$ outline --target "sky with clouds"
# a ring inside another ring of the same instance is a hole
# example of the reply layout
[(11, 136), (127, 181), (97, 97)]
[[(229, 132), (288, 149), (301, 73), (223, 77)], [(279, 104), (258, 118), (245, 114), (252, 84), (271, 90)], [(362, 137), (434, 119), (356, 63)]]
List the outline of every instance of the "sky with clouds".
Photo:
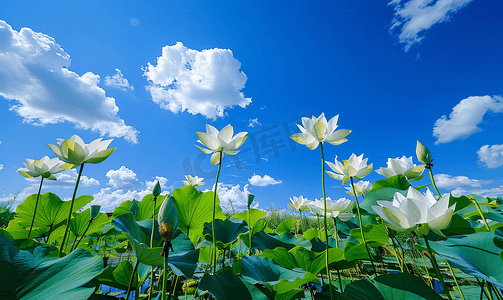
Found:
[[(116, 3), (99, 1), (76, 3), (9, 1), (0, 3), (0, 203), (15, 199), (15, 206), (38, 189), (39, 179), (27, 179), (17, 172), (26, 160), (55, 156), (47, 145), (77, 133), (88, 143), (97, 138), (114, 139), (111, 146), (118, 149), (101, 164), (86, 164), (78, 193), (92, 195), (103, 211), (111, 211), (123, 201), (143, 198), (159, 180), (164, 194), (180, 187), (187, 174), (205, 178), (201, 190), (212, 189), (218, 168), (211, 165), (209, 155), (200, 152), (194, 145), (208, 123), (220, 129), (229, 124), (234, 125), (234, 133), (247, 131), (248, 137), (237, 156), (224, 156), (218, 191), (223, 206), (238, 210), (246, 207), (246, 193), (255, 194), (258, 208), (286, 208), (290, 197), (303, 196), (311, 200), (321, 197), (321, 171), (320, 152), (295, 143), (288, 137), (299, 132), (300, 117), (324, 114), (329, 118), (339, 114), (338, 129), (352, 129), (344, 145), (325, 145), (325, 158), (329, 161), (348, 159), (351, 154), (364, 155), (376, 170), (387, 165), (388, 158), (411, 157), (416, 164), (415, 149), (417, 139), (430, 148), (434, 159), (434, 174), (441, 192), (457, 195), (475, 193), (485, 196), (503, 195), (503, 25), (501, 1), (463, 0), (355, 1), (275, 1), (161, 2), (153, 1)], [(63, 199), (70, 199), (77, 174), (76, 169), (56, 174), (57, 181), (44, 181), (43, 191), (53, 191)], [(327, 195), (334, 199), (348, 196), (341, 182), (326, 176)], [(364, 179), (373, 182), (385, 178), (374, 171)], [(416, 184), (429, 184), (428, 175)]]

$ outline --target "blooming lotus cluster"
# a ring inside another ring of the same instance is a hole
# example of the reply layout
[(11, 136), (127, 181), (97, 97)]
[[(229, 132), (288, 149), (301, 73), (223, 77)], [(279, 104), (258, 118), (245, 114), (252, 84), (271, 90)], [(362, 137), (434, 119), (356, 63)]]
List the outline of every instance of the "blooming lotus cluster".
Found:
[(383, 175), (387, 178), (391, 177), (395, 175), (401, 174), (405, 176), (410, 180), (419, 180), (423, 178), (423, 176), (419, 176), (424, 172), (425, 165), (421, 165), (417, 166), (413, 162), (412, 155), (408, 159), (406, 156), (402, 156), (402, 158), (397, 158), (393, 159), (389, 157), (387, 163), (387, 168), (381, 167), (380, 170), (376, 170), (377, 173)]
[(344, 187), (349, 191), (346, 191), (346, 193), (354, 197), (361, 196), (371, 191), (372, 185), (370, 181), (359, 181), (355, 184), (354, 185), (354, 189), (356, 192), (356, 196), (354, 195), (353, 188), (351, 187)]
[(74, 168), (86, 163), (98, 164), (108, 158), (116, 148), (106, 149), (114, 139), (102, 141), (102, 137), (97, 139), (88, 144), (85, 143), (81, 137), (77, 135), (73, 135), (70, 139), (58, 139), (59, 141), (57, 145), (49, 144), (48, 145), (57, 157), (68, 164), (62, 167), (67, 168)]
[(363, 159), (363, 154), (357, 156), (353, 153), (348, 160), (344, 160), (342, 163), (337, 160), (337, 155), (335, 158), (335, 164), (328, 161), (325, 161), (334, 172), (326, 171), (331, 177), (337, 180), (342, 180), (345, 185), (349, 180), (351, 176), (356, 179), (360, 179), (368, 175), (372, 171), (373, 164), (367, 165), (368, 158)]
[(206, 154), (212, 154), (210, 161), (211, 164), (214, 165), (218, 164), (221, 159), (222, 151), (231, 156), (233, 156), (239, 153), (237, 149), (243, 144), (247, 137), (246, 136), (247, 132), (241, 132), (237, 134), (233, 137), (233, 128), (230, 124), (225, 127), (220, 131), (211, 125), (207, 124), (206, 127), (206, 133), (202, 132), (197, 132), (199, 139), (197, 142), (209, 148), (209, 149), (204, 148), (198, 145), (195, 145), (199, 150)]
[(292, 139), (300, 144), (305, 145), (311, 150), (316, 149), (321, 142), (327, 142), (333, 145), (339, 145), (347, 141), (346, 137), (352, 130), (342, 129), (335, 131), (338, 127), (337, 123), (339, 115), (337, 115), (327, 122), (325, 115), (323, 113), (317, 118), (313, 115), (311, 119), (302, 116), (302, 126), (298, 124), (297, 125), (301, 132), (291, 136)]
[[(333, 201), (330, 197), (326, 197), (327, 217), (331, 217), (335, 218), (338, 217), (343, 221), (347, 221), (355, 215), (351, 212), (354, 202), (347, 198), (341, 198), (335, 201)], [(324, 204), (323, 199), (316, 199), (310, 202), (309, 207), (314, 214), (322, 216), (324, 215)]]
[(400, 192), (396, 192), (392, 201), (387, 201), (381, 200), (377, 201), (377, 205), (373, 205), (372, 208), (392, 229), (402, 232), (411, 229), (415, 229), (417, 225), (427, 224), (430, 229), (437, 230), (441, 230), (448, 227), (453, 215), (455, 208), (455, 204), (449, 207), (449, 202), (450, 194), (445, 195), (437, 201), (429, 189), (423, 194), (410, 186), (405, 197)]
[(207, 184), (203, 182), (204, 178), (200, 178), (197, 176), (185, 175), (186, 180), (183, 180), (182, 183), (187, 186), (191, 186), (195, 187), (204, 185)]
[(39, 160), (26, 159), (23, 163), (26, 169), (21, 169), (17, 171), (26, 177), (36, 177), (41, 176), (42, 178), (46, 178), (52, 180), (56, 180), (55, 174), (59, 173), (66, 170), (60, 167), (65, 163), (56, 158), (51, 159), (47, 156), (45, 156)]
[(302, 197), (304, 196), (297, 197), (293, 196), (293, 198), (294, 199), (290, 198), (291, 203), (288, 203), (288, 205), (292, 210), (297, 211), (307, 211), (310, 209), (309, 206), (313, 201), (307, 200), (309, 199)]

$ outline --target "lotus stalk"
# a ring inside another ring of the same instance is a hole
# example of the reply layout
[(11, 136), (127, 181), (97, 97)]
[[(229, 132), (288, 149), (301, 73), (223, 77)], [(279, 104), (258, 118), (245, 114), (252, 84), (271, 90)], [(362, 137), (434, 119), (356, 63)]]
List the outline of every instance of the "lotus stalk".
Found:
[(247, 132), (241, 132), (233, 136), (233, 128), (230, 124), (226, 126), (220, 131), (208, 124), (206, 126), (206, 132), (197, 132), (198, 137), (200, 138), (197, 142), (207, 147), (206, 149), (198, 145), (195, 145), (199, 150), (206, 154), (212, 154), (209, 162), (213, 165), (219, 164), (218, 168), (217, 175), (214, 187), (213, 212), (212, 221), (212, 229), (214, 254), (213, 271), (216, 275), (216, 261), (217, 255), (215, 231), (214, 225), (216, 213), (216, 202), (218, 181), (221, 168), (221, 164), (224, 153), (233, 156), (239, 153), (237, 149), (242, 145), (247, 138)]
[(64, 236), (60, 248), (59, 255), (61, 256), (66, 247), (66, 243), (65, 243), (69, 228), (70, 221), (74, 203), (84, 164), (87, 163), (96, 164), (102, 162), (112, 154), (116, 148), (112, 148), (108, 149), (108, 147), (113, 140), (102, 141), (102, 137), (97, 139), (88, 144), (85, 143), (81, 137), (77, 135), (73, 135), (70, 139), (58, 139), (58, 145), (48, 144), (48, 145), (55, 155), (66, 163), (60, 168), (67, 169), (72, 169), (80, 166), (80, 168), (72, 198)]
[(77, 248), (79, 244), (86, 234), (91, 225), (93, 221), (99, 213), (100, 207), (102, 206), (96, 205), (92, 205), (90, 211), (90, 219), (86, 228), (83, 234), (75, 245), (76, 246), (72, 247), (72, 251)]
[(44, 178), (52, 180), (56, 180), (55, 174), (62, 172), (65, 169), (59, 168), (65, 163), (56, 158), (51, 159), (47, 156), (45, 156), (39, 160), (26, 159), (23, 163), (26, 169), (19, 169), (18, 172), (24, 176), (28, 178), (35, 178), (40, 176), (41, 178), (35, 206), (34, 210), (33, 217), (29, 231), (28, 238), (30, 237), (37, 212), (39, 198)]
[[(158, 180), (154, 187), (152, 192), (153, 196), (153, 201), (154, 203), (152, 215), (152, 227), (150, 243), (150, 248), (153, 248), (153, 242), (155, 223), (155, 218), (156, 202), (157, 198), (161, 193), (161, 187), (159, 182)], [(154, 267), (151, 267), (151, 276), (149, 294), (149, 299), (152, 299), (153, 288), (154, 276)]]
[(430, 246), (428, 239), (426, 235), (423, 235), (423, 238), (427, 247), (429, 254), (429, 256), (430, 260), (434, 267), (440, 281), (442, 285), (444, 292), (447, 296), (448, 298), (452, 300), (452, 299), (449, 292), (448, 293), (447, 288), (443, 277), (441, 273), (434, 254)]

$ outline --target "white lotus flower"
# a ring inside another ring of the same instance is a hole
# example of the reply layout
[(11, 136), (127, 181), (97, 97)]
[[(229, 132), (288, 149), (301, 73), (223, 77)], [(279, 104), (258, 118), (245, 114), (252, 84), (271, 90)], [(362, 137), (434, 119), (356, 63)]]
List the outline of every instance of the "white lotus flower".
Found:
[(455, 208), (455, 204), (449, 207), (449, 202), (450, 194), (446, 194), (437, 201), (429, 189), (423, 194), (412, 187), (409, 187), (406, 197), (397, 191), (394, 196), (393, 201), (387, 201), (381, 200), (377, 201), (377, 205), (373, 205), (372, 208), (384, 221), (388, 223), (391, 228), (397, 231), (404, 231), (408, 229), (413, 228), (417, 225), (428, 224), (429, 228), (436, 230), (441, 230), (448, 227), (453, 215)]
[(206, 127), (206, 133), (202, 132), (196, 132), (200, 139), (201, 140), (196, 141), (210, 149), (208, 149), (195, 145), (199, 150), (206, 154), (212, 154), (210, 161), (212, 165), (218, 164), (220, 160), (220, 154), (221, 156), (223, 151), (227, 154), (232, 156), (237, 154), (240, 151), (236, 150), (243, 144), (247, 137), (246, 136), (247, 132), (241, 132), (237, 134), (233, 137), (233, 128), (230, 124), (226, 126), (220, 131), (211, 125), (207, 124)]
[(325, 161), (334, 172), (326, 171), (331, 177), (337, 180), (342, 180), (344, 185), (348, 182), (350, 177), (352, 177), (356, 179), (360, 179), (366, 176), (371, 172), (373, 165), (372, 163), (367, 166), (367, 162), (368, 158), (363, 159), (363, 154), (357, 156), (353, 153), (348, 160), (343, 161), (344, 165), (337, 160), (337, 155), (335, 158), (335, 164), (328, 161)]
[(300, 144), (305, 145), (311, 150), (316, 149), (320, 143), (325, 142), (325, 141), (333, 145), (339, 145), (347, 141), (346, 137), (352, 130), (343, 129), (335, 131), (338, 126), (337, 123), (339, 115), (337, 115), (328, 121), (328, 123), (323, 112), (317, 119), (313, 114), (311, 119), (302, 116), (302, 126), (298, 124), (297, 125), (301, 132), (291, 136), (292, 139)]
[(290, 199), (291, 203), (288, 203), (288, 205), (292, 210), (297, 211), (307, 211), (309, 210), (309, 206), (308, 205), (313, 202), (302, 196), (298, 197), (293, 196), (293, 200), (291, 197)]
[(414, 163), (411, 155), (408, 159), (406, 156), (402, 156), (402, 158), (397, 158), (393, 159), (389, 157), (387, 163), (387, 168), (381, 167), (380, 170), (376, 170), (377, 173), (383, 175), (387, 178), (391, 177), (395, 175), (401, 174), (405, 176), (410, 180), (420, 180), (424, 176), (420, 176), (423, 172), (425, 168), (425, 165), (420, 165), (418, 166)]
[[(339, 216), (341, 213), (350, 211), (353, 206), (353, 202), (348, 198), (341, 198), (335, 201), (333, 201), (330, 197), (326, 197), (327, 217), (331, 217), (335, 218)], [(310, 204), (309, 207), (313, 213), (323, 216), (324, 212), (324, 204), (323, 199), (315, 199), (315, 201)]]
[(39, 160), (27, 159), (23, 163), (26, 169), (20, 169), (17, 171), (23, 175), (23, 176), (28, 177), (35, 177), (42, 176), (43, 178), (47, 178), (51, 180), (56, 180), (55, 174), (60, 173), (66, 169), (59, 168), (65, 163), (58, 158), (51, 159), (47, 156), (45, 156)]
[(186, 180), (183, 180), (182, 183), (187, 186), (191, 186), (195, 187), (204, 185), (207, 184), (203, 182), (204, 178), (200, 178), (197, 176), (194, 177), (190, 175), (185, 175)]
[(48, 145), (57, 157), (63, 161), (69, 164), (68, 168), (74, 168), (84, 163), (89, 163), (96, 164), (102, 162), (111, 155), (115, 148), (107, 149), (113, 139), (102, 141), (102, 137), (97, 139), (88, 144), (85, 143), (81, 137), (77, 135), (73, 135), (70, 139), (58, 139), (58, 145), (48, 144)]
[[(354, 183), (354, 188), (355, 190), (357, 195), (356, 196), (360, 196), (365, 194), (371, 191), (372, 185), (370, 181), (358, 181), (355, 185)], [(351, 187), (345, 187), (345, 189), (347, 189), (346, 193), (352, 196), (355, 196), (353, 190), (353, 188)]]

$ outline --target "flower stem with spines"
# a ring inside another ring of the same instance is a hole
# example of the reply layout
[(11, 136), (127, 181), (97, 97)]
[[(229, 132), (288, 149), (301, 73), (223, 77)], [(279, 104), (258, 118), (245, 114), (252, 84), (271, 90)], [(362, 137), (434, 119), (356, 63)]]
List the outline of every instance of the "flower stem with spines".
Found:
[(327, 210), (326, 197), (324, 181), (324, 172), (325, 174), (324, 167), (325, 164), (323, 146), (323, 142), (320, 143), (320, 144), (322, 163), (322, 188), (324, 204), (324, 224), (326, 243), (326, 254), (325, 258), (326, 266), (327, 278), (329, 283), (330, 299), (332, 300), (334, 299), (331, 279), (329, 267), (329, 244), (328, 246), (329, 240), (328, 235), (327, 216), (326, 218)]
[(353, 190), (353, 193), (355, 197), (355, 201), (357, 205), (357, 211), (359, 219), (359, 224), (363, 242), (364, 242), (370, 261), (374, 271), (374, 274), (377, 274), (375, 266), (373, 261), (373, 257), (372, 257), (368, 246), (364, 235), (362, 222), (362, 218), (360, 212), (359, 202), (358, 201), (357, 194), (354, 187), (353, 177), (350, 177), (351, 181), (351, 185)]
[(41, 191), (43, 181), (44, 177), (41, 177), (41, 180), (38, 193), (37, 196), (34, 212), (30, 228), (28, 236), (28, 238), (30, 237), (34, 223), (36, 214), (37, 213), (37, 209), (39, 198)]
[(215, 228), (214, 221), (215, 223), (216, 209), (216, 204), (217, 188), (219, 176), (220, 173), (222, 160), (223, 156), (223, 152), (220, 152), (219, 163), (215, 184), (214, 191), (213, 205), (212, 226), (213, 246), (214, 250), (213, 273), (216, 274), (217, 254), (216, 245)]
[(69, 211), (69, 215), (67, 221), (66, 227), (61, 246), (60, 247), (59, 256), (61, 256), (66, 247), (65, 241), (68, 233), (71, 217), (76, 194), (80, 180), (84, 165), (84, 163), (82, 163), (80, 167), (80, 168), (77, 179), (72, 198)]

